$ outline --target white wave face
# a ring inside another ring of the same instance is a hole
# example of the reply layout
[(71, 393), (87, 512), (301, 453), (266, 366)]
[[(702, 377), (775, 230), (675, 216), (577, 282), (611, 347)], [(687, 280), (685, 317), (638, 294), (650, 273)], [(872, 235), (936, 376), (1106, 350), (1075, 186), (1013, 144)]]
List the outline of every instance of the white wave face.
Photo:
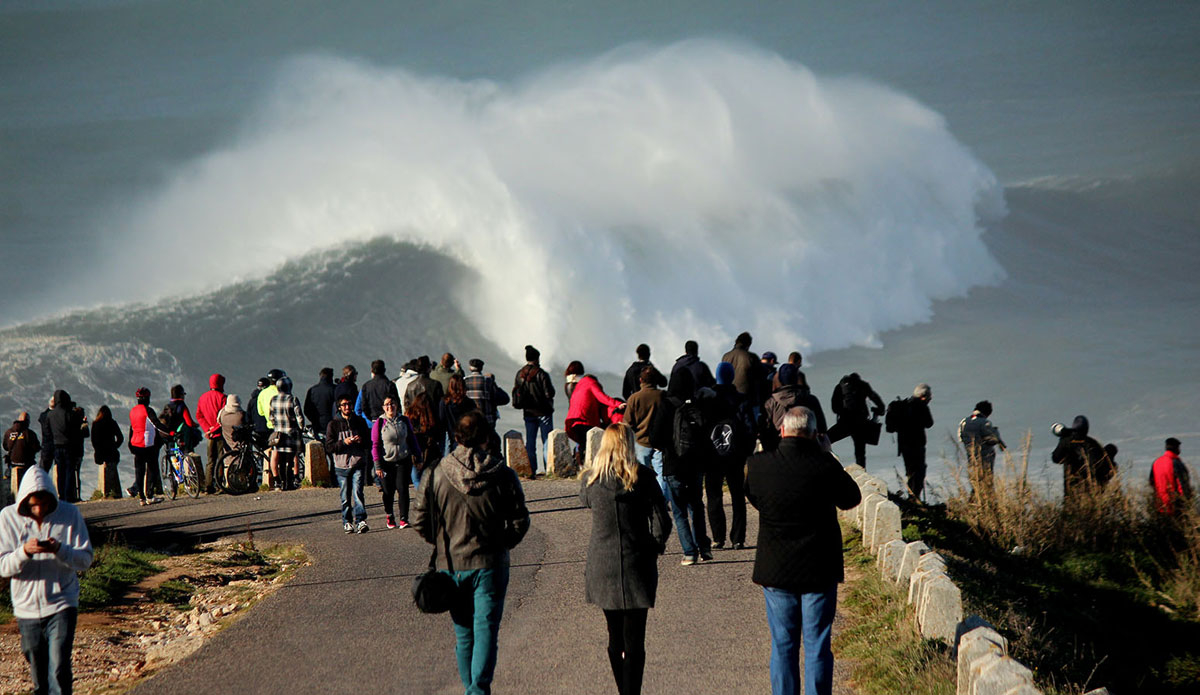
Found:
[[(743, 329), (753, 332), (756, 346), (811, 350), (878, 342), (878, 332), (929, 319), (933, 300), (962, 295), (972, 286), (997, 282), (1004, 275), (981, 241), (982, 221), (1003, 214), (1002, 193), (992, 173), (951, 135), (942, 117), (907, 96), (861, 79), (821, 79), (802, 66), (757, 50), (722, 42), (690, 41), (662, 48), (625, 48), (588, 62), (559, 67), (514, 84), (440, 79), (328, 56), (297, 58), (233, 144), (191, 164), (119, 222), (131, 235), (99, 286), (117, 287), (136, 272), (139, 289), (168, 286), (185, 293), (265, 271), (303, 253), (387, 235), (445, 252), (476, 272), (480, 282), (463, 283), (461, 302), (485, 335), (507, 350), (534, 342), (553, 363), (579, 357), (592, 367), (618, 369), (639, 341), (671, 354), (690, 338), (715, 351)], [(380, 277), (379, 292), (405, 293), (405, 277)], [(192, 274), (181, 273), (171, 259), (184, 259)]]

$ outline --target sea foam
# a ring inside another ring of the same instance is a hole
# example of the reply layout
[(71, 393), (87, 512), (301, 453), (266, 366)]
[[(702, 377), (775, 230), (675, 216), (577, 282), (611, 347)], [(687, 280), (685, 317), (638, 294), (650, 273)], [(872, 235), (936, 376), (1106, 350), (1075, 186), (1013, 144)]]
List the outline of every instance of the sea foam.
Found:
[[(229, 145), (184, 166), (115, 223), (124, 233), (121, 256), (100, 265), (94, 286), (107, 287), (112, 300), (143, 299), (148, 288), (194, 293), (239, 278), (258, 276), (301, 254), (385, 235), (434, 249), (459, 261), (476, 276), (461, 279), (458, 300), (485, 336), (507, 349), (535, 343), (557, 364), (587, 354), (602, 370), (622, 367), (638, 341), (674, 355), (687, 338), (714, 350), (742, 330), (754, 332), (756, 345), (808, 351), (877, 343), (881, 331), (930, 319), (933, 301), (962, 295), (972, 286), (998, 282), (1004, 274), (981, 240), (984, 224), (1005, 212), (1001, 189), (992, 173), (952, 136), (943, 117), (904, 94), (861, 78), (822, 78), (800, 65), (754, 48), (728, 42), (690, 41), (662, 47), (627, 47), (588, 61), (562, 65), (511, 83), (451, 80), (324, 54), (293, 59)], [(379, 277), (378, 293), (405, 293), (405, 276)], [(135, 289), (127, 281), (135, 269), (141, 280)]]

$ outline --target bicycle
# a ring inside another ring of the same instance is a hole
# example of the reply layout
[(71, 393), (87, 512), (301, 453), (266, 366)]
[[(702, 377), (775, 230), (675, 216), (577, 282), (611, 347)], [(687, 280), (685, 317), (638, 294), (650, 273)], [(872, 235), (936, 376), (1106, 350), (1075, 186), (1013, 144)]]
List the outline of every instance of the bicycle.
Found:
[(180, 447), (179, 436), (167, 436), (167, 446), (162, 457), (161, 466), (162, 477), (166, 484), (166, 492), (171, 500), (177, 499), (178, 489), (182, 485), (186, 494), (193, 498), (198, 498), (203, 486), (200, 458), (194, 452), (186, 451)]
[(225, 453), (218, 463), (218, 470), (213, 474), (217, 484), (223, 491), (235, 494), (256, 491), (259, 474), (267, 464), (267, 458), (254, 446), (252, 425), (245, 425), (234, 428), (233, 433), (234, 442), (237, 447)]

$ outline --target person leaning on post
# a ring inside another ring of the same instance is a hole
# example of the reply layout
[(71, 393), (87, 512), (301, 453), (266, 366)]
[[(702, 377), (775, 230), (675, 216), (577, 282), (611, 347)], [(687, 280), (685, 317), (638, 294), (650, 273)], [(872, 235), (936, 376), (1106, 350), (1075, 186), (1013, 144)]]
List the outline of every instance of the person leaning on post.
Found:
[(829, 443), (823, 436), (818, 442), (816, 417), (808, 408), (797, 406), (784, 413), (780, 444), (775, 451), (758, 454), (748, 458), (745, 488), (748, 500), (759, 512), (759, 529), (752, 580), (763, 587), (771, 643), (770, 674), (773, 695), (794, 695), (799, 692), (799, 649), (803, 643), (805, 668), (804, 691), (807, 695), (829, 695), (832, 691), (833, 656), (831, 649), (831, 631), (836, 608), (837, 584), (844, 580), (841, 533), (835, 508), (850, 509), (859, 503), (862, 496), (856, 484), (829, 451)]

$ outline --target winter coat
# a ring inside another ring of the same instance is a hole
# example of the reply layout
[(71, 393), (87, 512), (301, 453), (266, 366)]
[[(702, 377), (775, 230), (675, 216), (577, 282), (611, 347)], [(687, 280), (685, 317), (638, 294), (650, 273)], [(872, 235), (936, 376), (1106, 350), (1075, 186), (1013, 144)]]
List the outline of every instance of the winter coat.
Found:
[(537, 405), (523, 407), (523, 417), (528, 418), (534, 418), (552, 416), (554, 408), (553, 403), (555, 391), (552, 381), (548, 373), (537, 364), (527, 363), (517, 374), (514, 381), (514, 392), (521, 387), (522, 383), (528, 382), (528, 387), (535, 397)]
[(432, 409), (436, 413), (444, 396), (444, 390), (441, 383), (424, 374), (419, 374), (408, 386), (402, 397), (405, 413), (415, 397), (422, 393), (427, 394), (430, 400)]
[(370, 422), (377, 420), (383, 413), (383, 403), (386, 398), (393, 397), (400, 404), (400, 396), (395, 383), (383, 375), (377, 375), (363, 384), (361, 391), (362, 405), (362, 415)]
[(657, 559), (665, 550), (672, 526), (663, 493), (654, 473), (650, 468), (639, 465), (637, 477), (632, 490), (627, 490), (619, 479), (600, 479), (589, 485), (585, 475), (579, 492), (582, 505), (592, 510), (592, 522), (585, 573), (586, 601), (606, 610), (648, 609), (654, 606), (658, 579)]
[[(632, 394), (636, 393), (641, 386), (640, 377), (642, 369), (648, 366), (653, 367), (653, 362), (639, 360), (632, 363), (626, 372), (623, 380), (622, 393), (622, 398), (628, 400)], [(668, 382), (666, 376), (660, 373), (654, 385), (660, 388), (666, 387)]]
[(664, 392), (660, 389), (644, 383), (640, 389), (631, 396), (628, 401), (623, 421), (630, 425), (634, 430), (637, 443), (645, 447), (652, 447), (651, 440), (651, 430), (655, 414), (664, 396)]
[(271, 401), (279, 394), (278, 387), (274, 384), (270, 384), (258, 392), (257, 399), (252, 407), (263, 420), (265, 424), (265, 432), (275, 428), (275, 424), (272, 417), (271, 408)]
[(456, 368), (449, 368), (443, 367), (440, 363), (431, 370), (429, 377), (441, 385), (443, 394), (448, 391), (450, 378), (455, 375), (463, 375), (462, 367)]
[(336, 405), (334, 400), (335, 388), (332, 379), (321, 377), (317, 383), (308, 389), (304, 398), (303, 410), (305, 417), (311, 424), (315, 432), (324, 433), (333, 417)]
[(344, 397), (348, 398), (352, 405), (358, 401), (359, 391), (357, 384), (353, 381), (343, 379), (337, 383), (334, 389), (333, 396), (333, 411), (331, 417), (331, 421), (338, 416), (337, 403)]
[(831, 454), (823, 451), (814, 440), (786, 436), (774, 452), (757, 454), (747, 459), (746, 497), (759, 512), (759, 527), (752, 581), (762, 586), (778, 588), (795, 593), (825, 592), (844, 580), (841, 532), (835, 509), (850, 509), (860, 502), (861, 494), (856, 483)]
[(901, 420), (896, 432), (898, 455), (902, 455), (906, 451), (916, 451), (923, 450), (926, 444), (926, 430), (933, 426), (933, 419), (926, 401), (913, 397), (904, 399), (905, 407), (904, 416)]
[(447, 399), (443, 399), (440, 406), (438, 414), (438, 419), (449, 436), (453, 440), (456, 434), (456, 426), (458, 421), (462, 416), (471, 411), (476, 409), (475, 403), (470, 398), (465, 398), (456, 404)]
[(856, 426), (867, 421), (869, 417), (869, 410), (867, 406), (868, 398), (876, 405), (875, 410), (882, 414), (885, 409), (882, 399), (871, 387), (869, 383), (860, 379), (855, 382), (844, 376), (835, 387), (831, 396), (831, 408), (840, 421), (844, 419)]
[(508, 404), (510, 400), (509, 395), (504, 391), (496, 386), (494, 378), (477, 371), (471, 371), (464, 379), (467, 397), (471, 399), (479, 410), (483, 413), (490, 426), (494, 427), (499, 417), (498, 407)]
[[(330, 422), (326, 431), (325, 450), (331, 454), (335, 468), (350, 469), (361, 467), (369, 460), (368, 451), (371, 441), (371, 430), (366, 421), (355, 413), (351, 413), (348, 420), (338, 415)], [(360, 441), (352, 444), (346, 443), (344, 437), (358, 434)]]
[(130, 412), (130, 432), (127, 441), (131, 451), (143, 448), (157, 448), (162, 446), (162, 442), (158, 434), (163, 427), (156, 414), (150, 406), (139, 404), (133, 407)]
[(29, 423), (24, 421), (15, 421), (10, 429), (5, 432), (3, 439), (3, 450), (8, 453), (9, 460), (13, 466), (29, 466), (36, 463), (36, 455), (41, 449), (38, 437), (29, 427)]
[(827, 430), (827, 423), (819, 399), (812, 395), (807, 389), (797, 385), (780, 386), (764, 404), (764, 410), (768, 418), (771, 428), (778, 433), (783, 417), (790, 408), (800, 406), (806, 407), (813, 411), (817, 419), (817, 431), (824, 434)]
[[(77, 574), (91, 566), (93, 552), (84, 518), (76, 506), (59, 500), (47, 473), (39, 467), (31, 467), (22, 478), (17, 497), (18, 502), (0, 510), (0, 577), (10, 578), (10, 589), (14, 616), (19, 619), (42, 619), (78, 606), (79, 584)], [(29, 514), (28, 497), (41, 490), (55, 497), (52, 510), (39, 525)], [(55, 539), (61, 544), (56, 553), (37, 553), (32, 556), (26, 554), (23, 545), (30, 538)]]
[(382, 417), (373, 422), (371, 434), (372, 450), (373, 459), (377, 464), (385, 462), (391, 464), (398, 463), (405, 459), (416, 459), (421, 457), (421, 448), (414, 433), (412, 424), (406, 416), (401, 415), (392, 420)]
[(1172, 514), (1185, 508), (1192, 495), (1192, 489), (1190, 483), (1190, 475), (1185, 464), (1174, 451), (1166, 451), (1153, 463), (1150, 475), (1150, 481), (1155, 493), (1157, 510), (1164, 514)]
[(574, 426), (582, 424), (592, 427), (599, 427), (603, 421), (611, 421), (618, 408), (621, 404), (620, 400), (608, 396), (594, 376), (585, 375), (578, 382), (571, 396), (564, 429), (569, 432)]
[(212, 374), (209, 380), (210, 390), (201, 395), (197, 404), (196, 416), (203, 434), (207, 439), (216, 439), (222, 436), (221, 428), (217, 421), (218, 416), (226, 401), (226, 395), (223, 390), (226, 379), (220, 374)]
[(710, 388), (716, 385), (715, 379), (712, 374), (707, 364), (702, 361), (698, 356), (688, 355), (685, 354), (679, 357), (674, 364), (671, 371), (671, 376), (674, 377), (676, 371), (682, 369), (686, 369), (691, 373), (696, 389), (705, 388)]
[(734, 375), (733, 384), (739, 392), (751, 399), (752, 404), (760, 402), (758, 392), (761, 381), (761, 362), (758, 356), (743, 346), (735, 344), (734, 348), (728, 352), (722, 357), (722, 361), (730, 363), (734, 368)]
[(45, 409), (39, 416), (38, 422), (41, 433), (41, 456), (42, 466), (47, 470), (51, 468), (54, 452), (54, 444), (53, 433), (51, 429), (49, 417), (51, 413), (51, 409)]
[(517, 474), (499, 459), (482, 450), (459, 446), (428, 472), (414, 503), (411, 524), (428, 543), (437, 544), (437, 569), (456, 571), (495, 568), (509, 565), (509, 550), (519, 544), (529, 529), (530, 517)]
[(247, 413), (242, 409), (230, 410), (226, 407), (218, 414), (217, 418), (226, 447), (230, 450), (237, 449), (240, 445), (234, 439), (234, 429), (245, 424), (246, 424)]
[(120, 427), (112, 417), (106, 417), (95, 420), (91, 427), (91, 442), (94, 453), (95, 464), (118, 463), (120, 458), (120, 448), (125, 440)]
[(1063, 465), (1064, 487), (1064, 497), (1069, 497), (1080, 487), (1086, 485), (1089, 481), (1102, 485), (1106, 484), (1115, 474), (1116, 465), (1098, 441), (1088, 435), (1070, 434), (1060, 437), (1059, 442), (1051, 456), (1053, 462)]
[(258, 407), (258, 399), (262, 392), (262, 389), (255, 389), (246, 401), (244, 407), (247, 420), (253, 427), (255, 432), (262, 434), (266, 433), (270, 430), (265, 414), (260, 414)]

